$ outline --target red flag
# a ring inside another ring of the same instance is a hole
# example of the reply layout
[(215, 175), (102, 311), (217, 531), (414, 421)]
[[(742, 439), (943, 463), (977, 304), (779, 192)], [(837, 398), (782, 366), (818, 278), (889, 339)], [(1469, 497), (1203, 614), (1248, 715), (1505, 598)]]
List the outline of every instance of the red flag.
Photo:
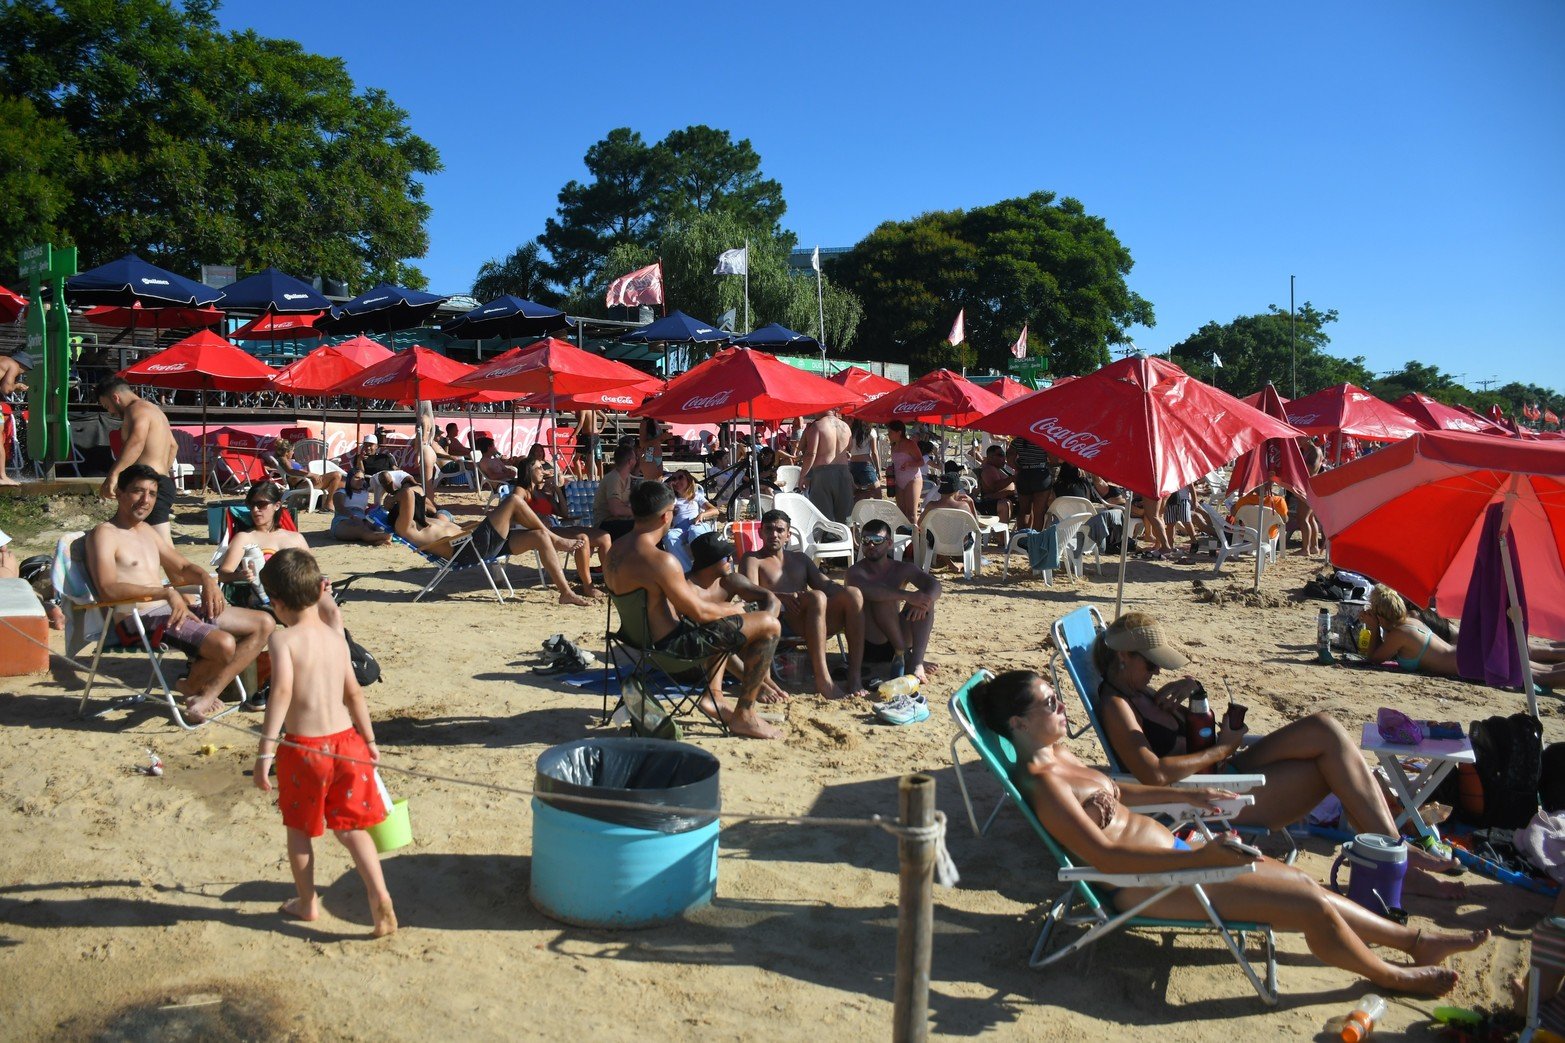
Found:
[(1546, 423), (1557, 424), (1559, 423), (1559, 417), (1551, 410), (1544, 410), (1542, 418)]
[(606, 305), (632, 307), (644, 304), (660, 304), (664, 303), (661, 263), (657, 263), (629, 273), (615, 280), (610, 284), (606, 296)]
[(965, 308), (959, 310), (947, 338), (948, 343), (954, 347), (965, 340)]
[(1020, 359), (1025, 358), (1027, 354), (1027, 326), (1025, 323), (1017, 340), (1012, 346), (1011, 351), (1014, 357)]
[(1539, 406), (1535, 402), (1529, 409), (1527, 415), (1529, 419), (1537, 420), (1541, 418), (1542, 412)]

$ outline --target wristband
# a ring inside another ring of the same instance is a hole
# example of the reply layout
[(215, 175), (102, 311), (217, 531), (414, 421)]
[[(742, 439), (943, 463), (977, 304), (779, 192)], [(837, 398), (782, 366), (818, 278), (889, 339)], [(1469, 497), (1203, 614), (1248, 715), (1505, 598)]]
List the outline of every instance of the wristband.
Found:
[(258, 754), (256, 758), (258, 760), (275, 760), (275, 754)]

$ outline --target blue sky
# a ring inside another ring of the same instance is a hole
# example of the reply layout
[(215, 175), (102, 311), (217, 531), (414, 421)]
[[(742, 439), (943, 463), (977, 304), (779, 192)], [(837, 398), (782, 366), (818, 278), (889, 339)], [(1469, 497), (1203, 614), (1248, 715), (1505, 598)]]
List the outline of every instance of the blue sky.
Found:
[(421, 263), (434, 291), (466, 292), (479, 265), (540, 232), (565, 181), (584, 176), (583, 152), (611, 128), (627, 124), (653, 142), (672, 129), (702, 122), (750, 139), (789, 203), (784, 222), (804, 245), (850, 246), (880, 222), (929, 210), (977, 206), (1042, 188), (1078, 198), (1114, 230), (1134, 256), (1130, 286), (1155, 304), (1157, 327), (1131, 331), (1141, 349), (1159, 352), (1208, 322), (1288, 305), (1289, 275), (1297, 276), (1297, 299), (1340, 311), (1331, 349), (1385, 372), (1415, 358), (1476, 382), (1489, 377), (1565, 387), (1555, 309), (1565, 282), (1565, 61), (1565, 5), (1548, 0), (1481, 5), (1443, 1), (1303, 5), (1123, 3), (1101, 5), (888, 3), (774, 5), (472, 2), (229, 0), (222, 24), (300, 41), (308, 50), (342, 57), (358, 85), (384, 88), (441, 153), (446, 170), (428, 180), (431, 250)]

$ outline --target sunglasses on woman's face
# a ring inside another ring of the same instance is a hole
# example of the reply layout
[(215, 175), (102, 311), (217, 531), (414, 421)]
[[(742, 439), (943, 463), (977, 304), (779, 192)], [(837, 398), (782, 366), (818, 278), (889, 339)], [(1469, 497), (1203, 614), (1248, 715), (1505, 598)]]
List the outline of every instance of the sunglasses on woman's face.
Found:
[(252, 511), (264, 508), (277, 506), (277, 501), (256, 501), (254, 502), (248, 502), (247, 505)]

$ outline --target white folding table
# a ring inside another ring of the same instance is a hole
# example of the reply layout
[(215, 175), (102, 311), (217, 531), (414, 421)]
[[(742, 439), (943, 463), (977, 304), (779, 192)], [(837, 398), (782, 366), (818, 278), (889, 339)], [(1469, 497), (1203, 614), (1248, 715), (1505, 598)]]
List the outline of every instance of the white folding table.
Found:
[[(1418, 809), (1458, 764), (1475, 764), (1476, 760), (1470, 739), (1464, 735), (1461, 739), (1425, 739), (1417, 745), (1392, 744), (1381, 738), (1376, 723), (1368, 722), (1363, 725), (1360, 745), (1362, 750), (1373, 753), (1384, 768), (1391, 785), (1402, 802), (1403, 809), (1396, 819), (1396, 826), (1412, 825), (1421, 836), (1439, 840), (1438, 827), (1424, 821)], [(1412, 758), (1425, 760), (1425, 767), (1415, 775), (1409, 775), (1399, 758)]]

